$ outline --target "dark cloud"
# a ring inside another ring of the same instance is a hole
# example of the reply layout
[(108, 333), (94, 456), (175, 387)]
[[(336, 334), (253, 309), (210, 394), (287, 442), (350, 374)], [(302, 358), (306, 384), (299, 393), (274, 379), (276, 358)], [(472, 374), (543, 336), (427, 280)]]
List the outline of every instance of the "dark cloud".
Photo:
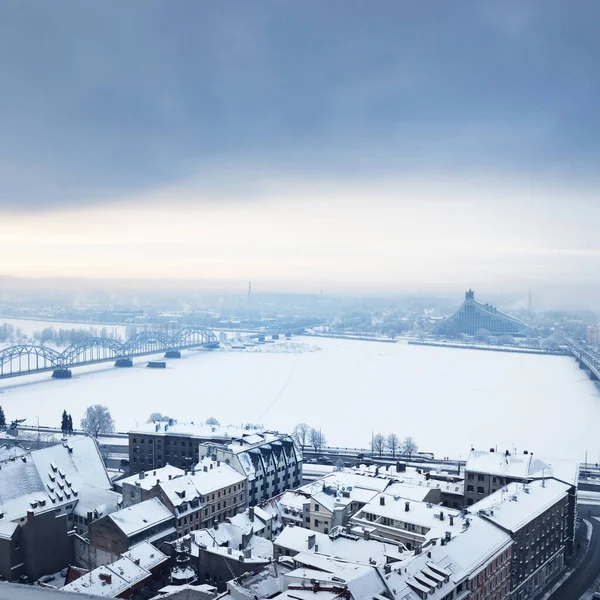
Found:
[(596, 35), (600, 6), (593, 0), (547, 0), (494, 3), (438, 0), (427, 2), (337, 0), (196, 2), (108, 1), (95, 3), (61, 0), (45, 3), (23, 0), (0, 5), (0, 208), (38, 208), (93, 201), (108, 196), (167, 184), (193, 175), (214, 189), (227, 184), (239, 165), (249, 181), (253, 172), (347, 176), (415, 172), (486, 170), (588, 176), (599, 159), (598, 112), (600, 38)]

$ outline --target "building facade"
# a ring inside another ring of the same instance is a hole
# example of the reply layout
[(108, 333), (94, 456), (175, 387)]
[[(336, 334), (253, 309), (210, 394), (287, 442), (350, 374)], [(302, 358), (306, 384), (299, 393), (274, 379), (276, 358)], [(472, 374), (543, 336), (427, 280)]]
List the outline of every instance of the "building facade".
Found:
[(564, 568), (569, 540), (569, 515), (568, 496), (569, 486), (553, 479), (547, 479), (524, 484), (512, 483), (471, 507), (468, 512), (475, 514), (500, 528), (511, 536), (513, 542), (510, 580), (511, 600), (526, 600), (536, 597), (540, 590), (557, 578)]
[(285, 490), (292, 489), (300, 485), (302, 477), (302, 456), (296, 448), (291, 436), (265, 433), (238, 439), (228, 445), (203, 444), (199, 446), (199, 458), (210, 457), (229, 465), (247, 478), (247, 501), (249, 506), (254, 506), (278, 495)]
[(488, 304), (483, 304), (475, 300), (474, 291), (470, 290), (465, 293), (465, 301), (455, 314), (442, 322), (436, 327), (435, 334), (451, 336), (461, 334), (475, 336), (479, 330), (484, 330), (491, 335), (525, 335), (530, 327), (519, 319), (500, 311), (495, 307)]

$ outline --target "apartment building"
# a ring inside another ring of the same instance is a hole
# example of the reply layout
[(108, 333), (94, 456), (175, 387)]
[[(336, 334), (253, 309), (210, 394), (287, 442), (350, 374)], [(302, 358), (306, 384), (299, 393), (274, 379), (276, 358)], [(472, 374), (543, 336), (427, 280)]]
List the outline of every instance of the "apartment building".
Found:
[(575, 461), (552, 459), (541, 459), (526, 451), (522, 453), (512, 453), (507, 451), (499, 453), (491, 449), (487, 451), (481, 451), (471, 450), (465, 469), (465, 502), (468, 507), (514, 482), (525, 483), (552, 478), (561, 482), (568, 487), (568, 537), (566, 549), (568, 555), (572, 555), (577, 515), (577, 495), (579, 476), (579, 464)]
[(429, 545), (426, 549), (418, 550), (400, 563), (383, 566), (383, 577), (389, 596), (394, 600), (475, 600), (493, 599), (498, 600), (508, 599), (510, 595), (511, 537), (498, 528), (478, 517), (461, 520), (461, 530), (448, 541)]
[(511, 483), (469, 508), (469, 512), (495, 525), (511, 536), (513, 542), (512, 549), (511, 578), (511, 600), (525, 600), (535, 597), (538, 591), (559, 575), (564, 567), (569, 541), (569, 485), (553, 479), (534, 481), (530, 483)]
[(417, 502), (385, 493), (377, 495), (350, 519), (350, 524), (353, 533), (363, 534), (371, 538), (384, 541), (388, 540), (403, 545), (407, 551), (418, 549), (432, 540), (444, 539), (448, 541), (455, 535), (462, 530), (462, 524), (459, 512), (429, 503)]
[(242, 511), (247, 507), (246, 477), (220, 461), (204, 457), (190, 473), (170, 480), (160, 482), (155, 489), (155, 493), (176, 518), (177, 537), (183, 536), (195, 530), (212, 527), (216, 521), (221, 523)]
[(251, 437), (263, 431), (252, 427), (221, 426), (189, 423), (180, 423), (172, 419), (167, 423), (163, 422), (150, 423), (138, 429), (129, 432), (129, 461), (131, 472), (136, 473), (143, 470), (150, 471), (164, 467), (168, 464), (188, 471), (200, 460), (198, 445), (205, 443), (220, 445), (231, 443), (235, 440), (242, 440), (247, 437)]
[(296, 448), (291, 436), (265, 432), (260, 434), (246, 435), (226, 445), (219, 445), (212, 443), (199, 444), (199, 458), (212, 457), (228, 465), (246, 477), (248, 481), (247, 489), (248, 505), (254, 506), (275, 496), (288, 489), (294, 488), (300, 485), (302, 476), (302, 456)]

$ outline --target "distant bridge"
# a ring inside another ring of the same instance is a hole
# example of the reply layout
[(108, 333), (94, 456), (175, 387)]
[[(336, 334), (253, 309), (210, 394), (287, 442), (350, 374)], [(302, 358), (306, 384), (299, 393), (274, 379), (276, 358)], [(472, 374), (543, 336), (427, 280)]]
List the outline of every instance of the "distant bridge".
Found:
[(598, 381), (600, 378), (600, 351), (589, 346), (583, 342), (579, 342), (570, 336), (564, 335), (564, 338), (570, 354), (575, 357), (579, 364), (580, 368), (585, 369), (589, 372), (590, 379)]
[(108, 338), (94, 337), (86, 338), (72, 344), (60, 352), (50, 347), (41, 345), (17, 345), (0, 350), (0, 379), (53, 370), (53, 375), (70, 377), (70, 367), (80, 366), (115, 360), (115, 366), (132, 366), (131, 358), (165, 352), (167, 356), (175, 357), (180, 356), (180, 350), (192, 348), (216, 348), (219, 344), (218, 338), (213, 331), (203, 327), (186, 327), (171, 335), (158, 331), (144, 331), (123, 342)]

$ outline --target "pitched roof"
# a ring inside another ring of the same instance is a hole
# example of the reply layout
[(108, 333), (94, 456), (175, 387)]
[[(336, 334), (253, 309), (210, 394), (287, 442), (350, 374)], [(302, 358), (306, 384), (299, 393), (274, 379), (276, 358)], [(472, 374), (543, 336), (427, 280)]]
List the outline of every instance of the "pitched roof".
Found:
[(158, 498), (153, 498), (113, 513), (108, 516), (126, 536), (130, 537), (138, 533), (154, 526), (175, 519), (170, 511), (164, 506)]

